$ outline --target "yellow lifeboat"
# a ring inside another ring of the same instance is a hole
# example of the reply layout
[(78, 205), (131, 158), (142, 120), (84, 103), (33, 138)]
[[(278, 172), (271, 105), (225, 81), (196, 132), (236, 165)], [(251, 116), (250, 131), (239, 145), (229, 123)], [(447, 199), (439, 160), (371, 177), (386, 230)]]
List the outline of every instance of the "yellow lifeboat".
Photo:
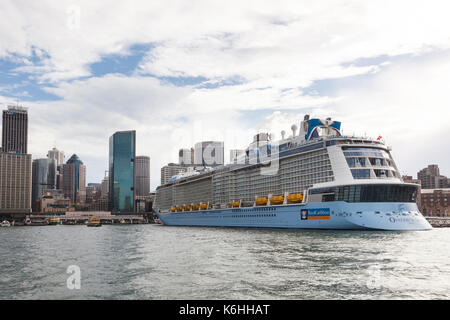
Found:
[(267, 205), (268, 199), (267, 197), (263, 197), (261, 198), (256, 198), (255, 201), (256, 205), (260, 206), (265, 205)]
[(206, 210), (208, 206), (207, 203), (201, 203), (200, 206), (201, 211), (202, 210)]
[(209, 204), (209, 209), (212, 209), (213, 208), (212, 204)]
[(184, 207), (182, 206), (177, 206), (176, 208), (178, 212), (184, 211), (183, 210)]
[(287, 201), (290, 203), (299, 203), (303, 201), (303, 194), (299, 193), (300, 194), (289, 194), (287, 197)]
[(240, 201), (233, 201), (235, 202), (230, 202), (229, 205), (231, 207), (239, 207), (240, 205)]
[(199, 204), (195, 204), (192, 206), (192, 210), (196, 211), (199, 210), (200, 206)]
[(171, 212), (175, 212), (177, 209), (177, 207), (175, 206), (171, 207), (170, 210)]
[(278, 196), (272, 196), (270, 199), (270, 203), (275, 205), (282, 204), (284, 201), (284, 196), (282, 195)]
[(184, 211), (190, 211), (192, 207), (191, 205), (188, 205), (184, 206)]

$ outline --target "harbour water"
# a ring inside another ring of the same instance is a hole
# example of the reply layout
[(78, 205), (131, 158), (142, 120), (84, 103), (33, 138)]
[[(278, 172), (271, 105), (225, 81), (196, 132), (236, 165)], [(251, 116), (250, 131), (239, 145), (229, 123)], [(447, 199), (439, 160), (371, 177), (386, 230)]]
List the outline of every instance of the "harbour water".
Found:
[[(278, 230), (225, 228), (171, 227), (159, 225), (131, 225), (111, 226), (105, 225), (100, 228), (88, 228), (84, 226), (60, 226), (0, 228), (0, 271), (0, 299), (450, 299), (450, 228), (442, 228), (426, 231), (409, 232), (304, 230)], [(74, 265), (80, 268), (80, 289), (69, 289), (67, 268)]]

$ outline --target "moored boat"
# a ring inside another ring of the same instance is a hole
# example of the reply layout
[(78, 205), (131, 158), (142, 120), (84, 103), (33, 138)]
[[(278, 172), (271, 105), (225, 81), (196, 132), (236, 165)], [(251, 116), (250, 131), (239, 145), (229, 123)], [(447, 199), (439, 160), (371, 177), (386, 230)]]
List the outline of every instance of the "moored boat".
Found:
[(54, 216), (52, 217), (48, 220), (48, 224), (51, 225), (60, 225), (61, 223), (61, 221), (59, 217)]
[(90, 227), (98, 227), (102, 226), (100, 219), (96, 216), (91, 216), (93, 217), (90, 217), (87, 223), (87, 226)]
[(9, 221), (5, 220), (1, 222), (0, 226), (3, 227), (10, 227), (11, 225), (11, 223)]

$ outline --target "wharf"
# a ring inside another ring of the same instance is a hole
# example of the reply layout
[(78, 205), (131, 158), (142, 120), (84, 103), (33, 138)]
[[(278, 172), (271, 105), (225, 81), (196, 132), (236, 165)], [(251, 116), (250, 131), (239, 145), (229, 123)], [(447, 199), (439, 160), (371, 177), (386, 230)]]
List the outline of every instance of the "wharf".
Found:
[(425, 217), (430, 224), (435, 228), (446, 227), (450, 227), (450, 217), (440, 217), (429, 216)]

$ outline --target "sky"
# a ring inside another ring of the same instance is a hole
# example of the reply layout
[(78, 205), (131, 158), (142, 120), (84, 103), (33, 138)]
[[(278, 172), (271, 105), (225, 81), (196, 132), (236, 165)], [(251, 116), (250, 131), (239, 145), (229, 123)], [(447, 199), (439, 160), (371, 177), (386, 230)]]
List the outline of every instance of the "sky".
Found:
[(257, 132), (270, 132), (279, 139), (281, 130), (289, 132), (292, 124), (299, 124), (305, 114), (321, 118), (329, 117), (342, 122), (343, 134), (384, 138), (402, 174), (414, 175), (429, 164), (438, 164), (442, 174), (450, 176), (450, 148), (447, 143), (450, 132), (450, 34), (449, 5), (444, 1), (366, 1), (362, 0), (276, 1), (172, 1), (42, 1), (0, 0), (0, 109), (19, 103), (29, 109), (29, 151), (34, 159), (46, 156), (48, 150), (55, 146), (66, 153), (66, 160), (75, 152), (87, 166), (87, 182), (100, 182), (108, 165), (108, 140), (115, 131), (137, 130), (137, 154), (151, 156), (151, 190), (159, 186), (161, 166), (178, 161), (179, 148), (188, 148), (203, 140), (222, 140), (225, 145), (225, 160), (230, 156), (228, 150), (245, 148)]

